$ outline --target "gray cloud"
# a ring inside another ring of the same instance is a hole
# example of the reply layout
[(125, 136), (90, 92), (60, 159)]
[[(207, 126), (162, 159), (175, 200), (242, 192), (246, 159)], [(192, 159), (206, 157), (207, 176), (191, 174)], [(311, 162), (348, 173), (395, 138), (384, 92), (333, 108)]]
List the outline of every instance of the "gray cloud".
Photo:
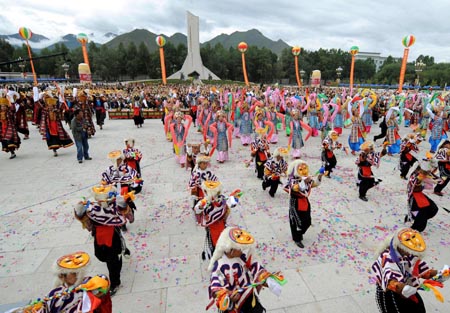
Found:
[[(266, 2), (255, 0), (235, 0), (221, 1), (199, 0), (135, 0), (127, 4), (123, 1), (115, 0), (108, 0), (106, 5), (91, 0), (38, 2), (31, 0), (17, 0), (8, 4), (7, 10), (0, 13), (0, 33), (15, 33), (19, 25), (14, 23), (29, 23), (34, 31), (51, 38), (55, 38), (68, 33), (86, 32), (100, 34), (108, 32), (121, 33), (130, 31), (136, 28), (144, 28), (156, 33), (163, 33), (170, 35), (176, 32), (186, 33), (186, 10), (190, 10), (193, 14), (200, 16), (201, 41), (209, 40), (223, 32), (231, 33), (236, 30), (243, 31), (256, 27), (265, 35), (274, 40), (282, 39), (292, 45), (299, 45), (309, 50), (315, 50), (321, 47), (348, 50), (351, 45), (359, 45), (361, 51), (380, 52), (384, 55), (402, 56), (403, 50), (401, 40), (405, 35), (414, 34), (417, 39), (416, 43), (410, 50), (410, 59), (416, 58), (420, 54), (433, 55), (437, 61), (450, 61), (450, 24), (444, 13), (450, 12), (450, 1), (446, 0), (423, 1), (415, 0), (381, 0), (377, 1), (359, 0), (336, 1), (332, 0), (310, 1), (301, 1), (281, 0)], [(13, 13), (14, 18), (10, 18), (8, 13)]]

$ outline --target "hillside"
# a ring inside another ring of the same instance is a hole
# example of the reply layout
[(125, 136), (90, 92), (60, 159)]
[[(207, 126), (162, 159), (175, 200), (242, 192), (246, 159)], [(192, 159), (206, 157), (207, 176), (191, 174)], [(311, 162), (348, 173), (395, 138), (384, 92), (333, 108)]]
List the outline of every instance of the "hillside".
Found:
[(282, 50), (291, 47), (281, 39), (274, 41), (264, 36), (259, 30), (255, 29), (251, 29), (251, 30), (243, 32), (236, 31), (229, 35), (225, 34), (220, 35), (215, 37), (209, 41), (204, 44), (209, 43), (212, 47), (219, 43), (220, 43), (227, 49), (230, 47), (236, 47), (242, 41), (246, 42), (250, 46), (256, 46), (260, 48), (264, 47), (269, 49), (276, 54), (280, 55)]
[[(225, 34), (221, 34), (206, 42), (201, 45), (209, 44), (213, 46), (220, 43), (227, 49), (230, 47), (237, 47), (239, 42), (244, 41), (250, 46), (256, 46), (260, 48), (264, 47), (269, 49), (280, 56), (282, 50), (290, 46), (282, 40), (274, 41), (266, 37), (258, 29), (252, 29), (244, 32), (236, 31), (229, 35)], [(115, 34), (109, 33), (99, 37), (94, 36), (94, 34), (89, 34), (89, 39), (98, 44), (103, 42), (108, 48), (117, 48), (121, 42), (126, 48), (132, 41), (138, 47), (143, 41), (151, 53), (159, 48), (155, 41), (157, 35), (145, 29), (134, 29), (136, 30), (116, 36)], [(74, 34), (68, 34), (60, 38), (57, 42), (51, 41), (44, 36), (37, 34), (33, 34), (31, 42), (35, 43), (33, 49), (47, 48), (52, 49), (57, 44), (63, 43), (70, 49), (74, 49), (80, 46)], [(167, 36), (163, 34), (168, 42), (172, 43), (176, 47), (180, 44), (187, 46), (187, 36), (181, 33), (176, 33), (171, 36)], [(4, 38), (14, 45), (21, 45), (23, 41), (17, 33), (10, 35), (0, 35), (0, 38)]]

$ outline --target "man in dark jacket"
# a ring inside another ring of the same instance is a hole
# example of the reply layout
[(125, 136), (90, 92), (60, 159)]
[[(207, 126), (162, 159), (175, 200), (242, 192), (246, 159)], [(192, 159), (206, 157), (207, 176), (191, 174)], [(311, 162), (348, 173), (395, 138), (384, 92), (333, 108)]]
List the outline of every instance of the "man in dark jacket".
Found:
[(74, 111), (74, 116), (71, 122), (71, 128), (74, 139), (77, 149), (77, 158), (79, 163), (83, 163), (83, 155), (85, 160), (93, 160), (89, 155), (89, 146), (88, 141), (87, 126), (84, 119), (83, 115), (83, 111), (79, 109)]

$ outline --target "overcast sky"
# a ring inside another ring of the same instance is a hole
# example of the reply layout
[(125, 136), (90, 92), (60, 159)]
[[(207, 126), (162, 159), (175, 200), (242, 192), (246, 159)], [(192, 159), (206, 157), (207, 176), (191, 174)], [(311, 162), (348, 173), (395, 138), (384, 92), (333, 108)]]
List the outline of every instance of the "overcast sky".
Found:
[(223, 33), (229, 34), (237, 30), (242, 32), (256, 27), (266, 36), (273, 40), (282, 39), (292, 46), (297, 45), (309, 50), (316, 50), (320, 48), (339, 48), (347, 50), (353, 45), (359, 46), (360, 51), (373, 52), (381, 52), (383, 56), (391, 55), (400, 58), (403, 53), (402, 38), (406, 35), (412, 34), (416, 36), (416, 43), (411, 47), (409, 60), (413, 60), (421, 54), (434, 56), (437, 62), (450, 62), (450, 0), (444, 0), (375, 0), (371, 1), (363, 0), (275, 0), (271, 1), (251, 0), (117, 0), (0, 0), (4, 4), (0, 13), (0, 34), (16, 33), (21, 26), (26, 26), (36, 33), (41, 34), (54, 40), (68, 33), (76, 34), (80, 32), (93, 33), (99, 38), (108, 31), (119, 34), (138, 28), (147, 29), (152, 32), (170, 35), (176, 32), (186, 33), (186, 9), (200, 17), (200, 41), (203, 42)]

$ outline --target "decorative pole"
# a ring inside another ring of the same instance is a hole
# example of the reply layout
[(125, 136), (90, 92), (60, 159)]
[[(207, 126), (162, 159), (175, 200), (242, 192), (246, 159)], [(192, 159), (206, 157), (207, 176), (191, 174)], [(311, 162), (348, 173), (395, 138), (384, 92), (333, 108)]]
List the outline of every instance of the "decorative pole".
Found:
[(241, 52), (242, 58), (242, 64), (244, 79), (246, 86), (249, 86), (248, 78), (247, 73), (245, 59), (245, 52), (247, 51), (248, 47), (247, 43), (243, 42), (240, 42), (237, 47), (239, 48), (237, 49)]
[(163, 48), (166, 43), (166, 41), (165, 37), (160, 35), (156, 37), (156, 42), (159, 47), (161, 69), (162, 81), (165, 86), (167, 84), (166, 75), (165, 61), (164, 54), (164, 48)]
[(34, 84), (36, 87), (38, 83), (33, 61), (30, 46), (28, 40), (30, 40), (32, 37), (32, 31), (28, 28), (24, 27), (20, 27), (19, 30), (19, 34), (26, 42), (29, 57), (32, 71), (33, 75)]
[(77, 35), (77, 39), (80, 44), (81, 43), (84, 62), (85, 63), (88, 65), (90, 71), (90, 65), (88, 57), (87, 49), (88, 37), (85, 33), (80, 33)]
[(301, 80), (299, 76), (298, 61), (298, 57), (301, 51), (301, 47), (297, 46), (294, 46), (292, 49), (292, 54), (294, 55), (295, 67), (296, 80), (297, 80), (298, 87), (301, 87), (302, 85), (302, 84)]
[(404, 76), (405, 76), (407, 62), (409, 51), (409, 47), (413, 45), (415, 42), (415, 36), (411, 35), (407, 36), (405, 36), (402, 41), (403, 46), (405, 47), (402, 62), (400, 73), (399, 83), (398, 92), (402, 92), (404, 80)]
[(352, 95), (353, 90), (354, 74), (354, 69), (355, 57), (356, 55), (359, 51), (359, 47), (357, 46), (352, 46), (350, 49), (350, 53), (352, 56), (351, 62), (350, 77), (350, 94)]

